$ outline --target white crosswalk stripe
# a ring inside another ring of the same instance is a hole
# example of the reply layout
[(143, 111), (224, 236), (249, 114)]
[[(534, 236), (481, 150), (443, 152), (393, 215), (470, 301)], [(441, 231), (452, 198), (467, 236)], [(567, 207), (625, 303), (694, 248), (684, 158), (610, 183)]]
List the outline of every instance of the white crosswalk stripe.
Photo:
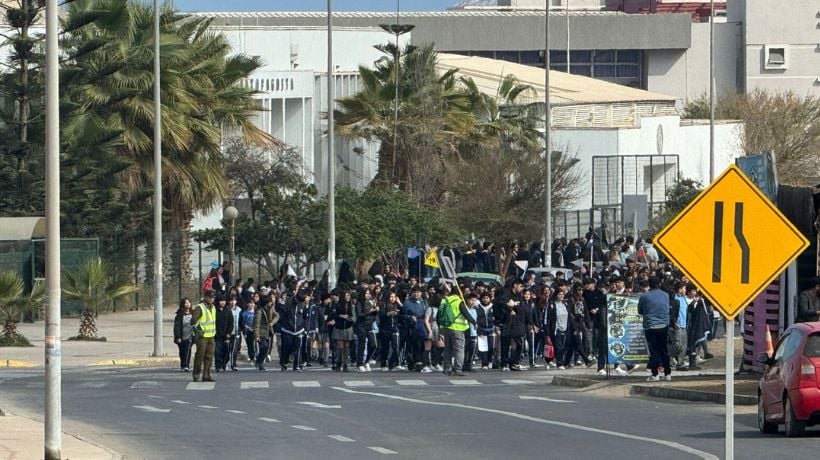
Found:
[(407, 379), (409, 380), (396, 380), (396, 383), (400, 386), (425, 386), (429, 384), (426, 381), (422, 380)]
[(481, 385), (481, 382), (480, 382), (476, 380), (450, 380), (450, 383), (454, 385), (461, 386), (477, 385)]
[(249, 381), (245, 382), (243, 381), (240, 385), (240, 389), (264, 389), (269, 388), (269, 382), (265, 381)]
[(235, 414), (246, 414), (246, 412), (239, 410), (234, 410), (230, 409), (225, 411), (225, 412)]
[(320, 383), (317, 381), (293, 381), (292, 383), (293, 387), (300, 388), (316, 388), (321, 387)]
[(281, 423), (280, 420), (275, 419), (267, 417), (258, 417), (259, 420), (271, 423)]
[(375, 386), (374, 382), (367, 380), (356, 380), (352, 381), (344, 381), (345, 386), (350, 387), (371, 387)]
[(143, 389), (156, 388), (160, 386), (161, 386), (161, 382), (155, 381), (140, 381), (136, 382), (131, 385), (131, 389)]
[(189, 382), (186, 387), (186, 390), (190, 390), (203, 391), (214, 390), (216, 382)]
[(217, 406), (205, 405), (198, 405), (197, 407), (204, 409), (210, 409), (208, 410), (217, 409), (219, 408)]
[(105, 381), (87, 381), (89, 382), (84, 382), (78, 385), (79, 388), (103, 388), (107, 386), (108, 386), (109, 382)]
[(511, 385), (521, 385), (534, 384), (535, 382), (528, 380), (501, 380), (503, 383)]

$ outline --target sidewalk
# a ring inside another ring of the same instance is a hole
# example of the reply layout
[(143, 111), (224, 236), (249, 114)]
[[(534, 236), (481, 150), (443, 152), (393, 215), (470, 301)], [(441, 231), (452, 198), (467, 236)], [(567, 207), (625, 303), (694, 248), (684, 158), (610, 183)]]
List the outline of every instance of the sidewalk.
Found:
[[(43, 458), (44, 452), (44, 433), (43, 424), (39, 422), (26, 417), (6, 412), (5, 415), (0, 415), (0, 458), (25, 460)], [(121, 459), (120, 455), (63, 432), (61, 456), (66, 459), (102, 460)]]
[[(97, 321), (98, 336), (107, 337), (107, 342), (69, 341), (65, 339), (77, 334), (80, 318), (63, 318), (61, 323), (62, 335), (62, 367), (75, 367), (93, 365), (128, 365), (170, 366), (177, 362), (177, 347), (173, 342), (173, 324), (175, 307), (163, 309), (163, 350), (166, 357), (160, 358), (150, 358), (153, 348), (153, 310), (128, 311), (100, 315)], [(44, 337), (45, 331), (44, 320), (33, 323), (18, 323), (18, 330), (35, 346), (31, 347), (0, 347), (0, 367), (44, 367)]]

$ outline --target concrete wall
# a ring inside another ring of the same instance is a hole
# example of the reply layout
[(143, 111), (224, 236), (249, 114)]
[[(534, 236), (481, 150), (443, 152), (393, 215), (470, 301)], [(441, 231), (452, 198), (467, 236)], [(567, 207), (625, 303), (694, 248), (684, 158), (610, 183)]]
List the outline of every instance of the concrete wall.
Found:
[[(648, 90), (675, 96), (685, 100), (697, 98), (708, 93), (709, 89), (709, 23), (691, 23), (692, 46), (686, 50), (645, 50)], [(716, 86), (718, 97), (736, 92), (742, 83), (742, 68), (739, 55), (742, 45), (742, 25), (738, 23), (715, 23), (716, 71)]]
[[(790, 90), (802, 95), (820, 96), (820, 2), (816, 0), (791, 0), (782, 4), (765, 0), (746, 0), (745, 5), (745, 52), (746, 90), (751, 91), (758, 88), (771, 91)], [(788, 68), (782, 70), (764, 69), (764, 49), (765, 45), (786, 45), (788, 56)]]

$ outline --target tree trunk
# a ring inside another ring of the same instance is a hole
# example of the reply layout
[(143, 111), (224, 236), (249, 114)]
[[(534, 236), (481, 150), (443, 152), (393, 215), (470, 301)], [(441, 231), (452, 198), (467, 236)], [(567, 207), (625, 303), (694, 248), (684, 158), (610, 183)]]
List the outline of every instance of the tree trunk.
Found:
[(95, 312), (87, 308), (83, 310), (79, 327), (78, 336), (84, 338), (94, 338), (97, 336), (96, 317), (94, 313)]
[(10, 339), (16, 339), (18, 335), (17, 325), (17, 321), (12, 318), (7, 318), (4, 324), (3, 331), (3, 337)]

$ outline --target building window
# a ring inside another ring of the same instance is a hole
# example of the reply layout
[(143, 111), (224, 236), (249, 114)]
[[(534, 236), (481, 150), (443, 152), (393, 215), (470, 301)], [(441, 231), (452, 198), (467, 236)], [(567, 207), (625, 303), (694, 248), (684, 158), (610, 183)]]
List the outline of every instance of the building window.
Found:
[(786, 69), (788, 66), (788, 48), (784, 45), (766, 45), (764, 49), (764, 64), (765, 69)]

